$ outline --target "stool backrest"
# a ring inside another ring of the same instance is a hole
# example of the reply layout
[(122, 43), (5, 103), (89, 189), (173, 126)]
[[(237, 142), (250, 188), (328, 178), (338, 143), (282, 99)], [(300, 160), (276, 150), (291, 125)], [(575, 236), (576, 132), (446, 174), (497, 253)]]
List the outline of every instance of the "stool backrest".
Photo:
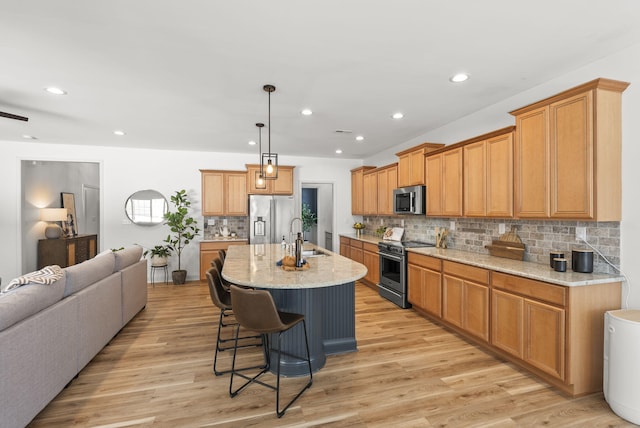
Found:
[(246, 329), (262, 333), (269, 333), (283, 330), (285, 327), (281, 320), (271, 294), (265, 290), (259, 290), (243, 288), (231, 284), (231, 298), (233, 306), (233, 311), (237, 321)]
[(207, 270), (206, 275), (211, 299), (214, 305), (221, 309), (232, 309), (231, 300), (231, 295), (222, 285), (222, 280), (219, 272), (216, 267), (212, 267)]
[(219, 272), (222, 272), (223, 266), (223, 262), (220, 258), (216, 258), (214, 257), (211, 262), (211, 265), (215, 267), (216, 267)]
[(218, 255), (223, 265), (226, 257), (226, 250), (222, 249), (221, 249), (219, 250), (218, 251)]

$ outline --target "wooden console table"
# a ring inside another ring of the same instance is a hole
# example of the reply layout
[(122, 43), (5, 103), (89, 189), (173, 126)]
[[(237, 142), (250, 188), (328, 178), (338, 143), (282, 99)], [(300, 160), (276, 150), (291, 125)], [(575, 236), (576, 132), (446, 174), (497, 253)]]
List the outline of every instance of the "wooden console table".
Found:
[(38, 270), (49, 265), (58, 265), (62, 268), (80, 263), (91, 258), (95, 257), (97, 250), (97, 235), (80, 235), (70, 238), (48, 239), (41, 239), (38, 243)]

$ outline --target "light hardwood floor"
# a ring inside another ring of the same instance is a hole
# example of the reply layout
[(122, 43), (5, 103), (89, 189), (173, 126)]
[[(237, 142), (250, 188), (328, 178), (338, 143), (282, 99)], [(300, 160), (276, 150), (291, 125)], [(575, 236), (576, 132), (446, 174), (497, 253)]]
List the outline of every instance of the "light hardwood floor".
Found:
[[(600, 394), (571, 399), (534, 377), (468, 343), (455, 334), (409, 310), (402, 310), (382, 299), (371, 289), (358, 282), (356, 289), (358, 352), (329, 357), (324, 368), (314, 375), (314, 383), (280, 420), (274, 414), (274, 392), (254, 384), (232, 400), (228, 395), (228, 375), (216, 377), (211, 372), (218, 312), (211, 303), (205, 284), (192, 283), (184, 286), (162, 285), (150, 286), (148, 305), (89, 364), (72, 383), (33, 420), (31, 427), (133, 427), (238, 427), (243, 426), (278, 427), (332, 426), (337, 427), (451, 427), (474, 426), (525, 427), (531, 426), (576, 427), (594, 426), (613, 427), (634, 426), (614, 415)], [(289, 388), (299, 385), (299, 379), (286, 379), (282, 382)], [(229, 364), (229, 351), (221, 355), (221, 365)]]

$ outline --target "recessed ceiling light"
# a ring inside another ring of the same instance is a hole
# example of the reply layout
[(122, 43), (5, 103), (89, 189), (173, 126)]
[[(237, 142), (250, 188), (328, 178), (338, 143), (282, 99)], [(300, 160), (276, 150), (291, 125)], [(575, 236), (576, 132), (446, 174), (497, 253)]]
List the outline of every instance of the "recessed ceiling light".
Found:
[(334, 152), (337, 154), (342, 154), (342, 150), (340, 149), (338, 149)]
[(22, 138), (27, 139), (32, 139), (34, 140), (38, 138), (36, 137), (31, 135), (25, 134), (24, 135), (23, 133)]
[(361, 135), (357, 135), (355, 139), (358, 141), (363, 141), (364, 139), (365, 138)]
[(248, 142), (249, 145), (253, 146), (257, 144), (255, 141), (252, 140)]
[(466, 73), (458, 73), (451, 77), (450, 78), (449, 80), (454, 83), (460, 83), (465, 81), (469, 79), (469, 75)]
[(313, 114), (312, 110), (308, 109), (304, 109), (300, 112), (304, 115), (308, 116)]
[(395, 113), (392, 116), (393, 119), (400, 119), (404, 117), (403, 113), (399, 112)]
[(125, 132), (121, 130), (115, 130), (113, 133), (118, 136), (122, 136), (126, 135), (126, 132)]
[(51, 94), (60, 95), (66, 95), (67, 93), (67, 92), (59, 88), (55, 87), (48, 87), (44, 89)]

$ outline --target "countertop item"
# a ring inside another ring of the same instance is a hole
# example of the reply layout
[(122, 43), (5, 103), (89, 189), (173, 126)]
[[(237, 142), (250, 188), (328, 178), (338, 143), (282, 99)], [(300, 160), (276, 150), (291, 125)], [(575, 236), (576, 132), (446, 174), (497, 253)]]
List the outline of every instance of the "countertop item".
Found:
[(211, 238), (207, 239), (203, 239), (199, 242), (238, 242), (247, 241), (247, 238), (239, 237), (213, 237)]
[(564, 272), (556, 272), (546, 264), (540, 264), (491, 256), (489, 255), (450, 249), (426, 248), (412, 248), (408, 251), (483, 268), (564, 286), (582, 286), (618, 282), (622, 282), (624, 278), (618, 275), (590, 273), (579, 273), (570, 271)]
[(233, 283), (246, 286), (271, 289), (301, 289), (327, 287), (353, 282), (365, 276), (367, 270), (365, 266), (337, 254), (311, 244), (306, 244), (304, 249), (314, 249), (325, 254), (307, 258), (309, 269), (298, 271), (285, 271), (276, 264), (284, 257), (284, 250), (280, 244), (254, 244), (250, 245), (232, 246), (227, 250), (222, 276), (227, 280)]

